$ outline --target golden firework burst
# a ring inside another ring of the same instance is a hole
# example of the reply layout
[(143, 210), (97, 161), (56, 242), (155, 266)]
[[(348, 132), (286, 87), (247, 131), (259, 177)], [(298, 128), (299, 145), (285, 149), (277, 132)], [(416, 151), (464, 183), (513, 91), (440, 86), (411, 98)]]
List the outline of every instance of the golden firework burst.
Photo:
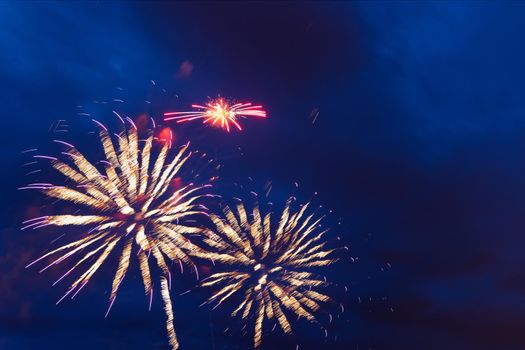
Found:
[(75, 255), (78, 260), (55, 284), (84, 264), (86, 269), (72, 284), (60, 301), (69, 295), (73, 297), (83, 288), (111, 254), (118, 251), (119, 258), (117, 270), (113, 279), (108, 314), (133, 257), (137, 255), (146, 294), (152, 299), (153, 289), (149, 258), (151, 254), (162, 273), (160, 287), (167, 318), (166, 324), (171, 348), (177, 350), (178, 344), (173, 324), (173, 314), (169, 292), (171, 277), (165, 258), (192, 265), (189, 255), (191, 250), (200, 251), (188, 240), (188, 235), (202, 231), (188, 223), (189, 217), (205, 213), (199, 203), (199, 198), (204, 196), (200, 190), (208, 185), (198, 187), (191, 184), (173, 191), (169, 185), (191, 155), (187, 150), (187, 145), (182, 147), (170, 162), (169, 147), (166, 143), (155, 158), (152, 151), (154, 137), (152, 132), (145, 140), (138, 140), (138, 131), (134, 127), (117, 135), (114, 141), (104, 126), (100, 124), (101, 128), (100, 137), (106, 160), (100, 162), (105, 171), (101, 171), (70, 144), (58, 141), (67, 147), (67, 151), (62, 152), (68, 159), (64, 162), (52, 157), (36, 156), (50, 159), (52, 167), (65, 176), (70, 184), (62, 186), (41, 183), (31, 184), (24, 188), (40, 190), (47, 196), (78, 205), (83, 214), (43, 216), (26, 221), (24, 228), (38, 228), (46, 226), (82, 226), (86, 231), (80, 238), (50, 251), (29, 265), (50, 257), (56, 257), (42, 271)]
[(241, 303), (233, 310), (232, 316), (240, 315), (244, 322), (250, 317), (255, 318), (254, 327), (254, 348), (261, 346), (263, 319), (275, 319), (285, 333), (291, 333), (292, 329), (287, 313), (316, 322), (315, 312), (319, 310), (322, 303), (330, 301), (330, 297), (315, 290), (318, 287), (327, 285), (325, 279), (309, 271), (309, 268), (328, 266), (338, 259), (331, 257), (335, 249), (327, 249), (323, 236), (327, 231), (319, 227), (323, 217), (318, 217), (315, 212), (307, 214), (309, 203), (302, 205), (298, 211), (291, 210), (292, 197), (287, 202), (277, 222), (273, 222), (271, 213), (261, 214), (258, 203), (254, 204), (250, 215), (248, 215), (244, 204), (240, 201), (235, 207), (223, 206), (224, 216), (210, 215), (216, 229), (204, 231), (205, 243), (210, 246), (212, 252), (205, 255), (198, 252), (195, 254), (235, 268), (229, 271), (215, 273), (203, 280), (201, 285), (205, 287), (214, 287), (218, 290), (208, 299), (209, 303), (216, 302), (216, 307), (237, 293), (243, 295)]

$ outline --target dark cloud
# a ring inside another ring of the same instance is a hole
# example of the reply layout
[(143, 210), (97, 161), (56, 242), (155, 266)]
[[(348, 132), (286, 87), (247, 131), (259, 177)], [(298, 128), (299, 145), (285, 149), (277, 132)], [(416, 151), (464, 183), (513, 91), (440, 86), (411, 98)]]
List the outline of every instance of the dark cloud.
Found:
[[(524, 111), (525, 51), (519, 39), (525, 31), (523, 3), (470, 2), (248, 3), (53, 2), (39, 3), (0, 3), (0, 68), (3, 134), (1, 144), (3, 209), (0, 213), (0, 349), (162, 348), (166, 347), (160, 306), (148, 313), (137, 271), (133, 271), (109, 318), (103, 319), (113, 269), (103, 269), (75, 300), (55, 307), (66, 286), (49, 287), (65, 266), (42, 274), (23, 267), (60, 234), (50, 231), (18, 231), (21, 221), (43, 210), (37, 195), (16, 191), (27, 179), (22, 150), (36, 146), (45, 149), (51, 135), (45, 131), (58, 119), (67, 119), (76, 144), (90, 151), (89, 123), (75, 114), (80, 104), (104, 121), (112, 117), (103, 106), (117, 96), (125, 98), (121, 108), (136, 118), (159, 117), (164, 107), (183, 108), (218, 94), (264, 104), (270, 115), (264, 122), (246, 121), (245, 133), (225, 136), (208, 130), (174, 128), (175, 141), (182, 140), (188, 130), (195, 132), (195, 143), (223, 157), (224, 181), (241, 182), (250, 175), (262, 182), (273, 179), (276, 195), (285, 197), (298, 181), (303, 199), (318, 191), (317, 201), (341, 217), (341, 225), (334, 224), (334, 233), (350, 246), (350, 258), (332, 271), (333, 277), (350, 289), (338, 295), (346, 311), (328, 327), (330, 340), (304, 326), (293, 339), (274, 334), (267, 335), (270, 348), (305, 349), (327, 346), (334, 349), (524, 349), (520, 328), (523, 324), (523, 262), (525, 143)], [(175, 299), (177, 329), (186, 346), (193, 349), (243, 349), (250, 345), (238, 332), (223, 333), (227, 312), (198, 308), (206, 293), (199, 291)], [(193, 285), (193, 276), (181, 275), (173, 295)], [(312, 110), (320, 113), (312, 124)]]

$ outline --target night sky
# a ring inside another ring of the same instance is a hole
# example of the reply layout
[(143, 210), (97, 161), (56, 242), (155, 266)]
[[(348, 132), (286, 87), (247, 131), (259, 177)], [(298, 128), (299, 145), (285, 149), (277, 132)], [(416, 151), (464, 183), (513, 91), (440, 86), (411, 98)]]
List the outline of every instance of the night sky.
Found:
[[(104, 267), (75, 299), (56, 306), (67, 285), (50, 286), (63, 270), (57, 269), (38, 274), (38, 268), (24, 269), (62, 233), (55, 230), (20, 231), (22, 221), (31, 217), (44, 201), (38, 193), (20, 192), (17, 188), (35, 180), (48, 180), (54, 175), (43, 172), (26, 176), (28, 156), (20, 152), (35, 147), (46, 149), (56, 137), (56, 120), (67, 120), (68, 136), (82, 151), (94, 150), (93, 123), (79, 114), (78, 105), (109, 125), (114, 119), (110, 109), (117, 108), (134, 118), (146, 112), (160, 122), (162, 112), (186, 108), (216, 95), (264, 104), (270, 118), (244, 121), (245, 130), (227, 135), (211, 128), (170, 124), (177, 140), (195, 139), (195, 144), (224, 163), (222, 194), (235, 195), (232, 183), (258, 189), (271, 179), (277, 201), (292, 193), (305, 202), (317, 191), (314, 202), (332, 210), (332, 238), (338, 237), (350, 250), (329, 274), (331, 279), (350, 288), (347, 293), (333, 290), (346, 310), (330, 324), (323, 318), (329, 337), (314, 325), (300, 324), (291, 339), (277, 332), (264, 334), (263, 346), (268, 349), (360, 349), (446, 349), (509, 350), (525, 348), (525, 218), (525, 45), (525, 2), (453, 2), (227, 3), (91, 2), (0, 2), (0, 67), (2, 198), (0, 217), (0, 349), (167, 349), (162, 304), (158, 295), (149, 313), (138, 269), (130, 271), (109, 318), (104, 319), (114, 266)], [(251, 336), (241, 336), (239, 320), (227, 318), (228, 311), (199, 307), (208, 294), (200, 289), (184, 296), (177, 295), (196, 284), (194, 276), (175, 274), (173, 297), (176, 330), (183, 349), (249, 349)]]

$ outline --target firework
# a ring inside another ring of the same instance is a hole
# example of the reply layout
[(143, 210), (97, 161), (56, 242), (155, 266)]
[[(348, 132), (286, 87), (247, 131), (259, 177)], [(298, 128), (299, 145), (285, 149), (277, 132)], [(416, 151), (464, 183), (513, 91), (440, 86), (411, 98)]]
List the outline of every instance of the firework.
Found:
[(234, 267), (230, 271), (213, 273), (200, 284), (205, 287), (214, 287), (218, 290), (208, 299), (208, 303), (216, 303), (216, 307), (235, 294), (242, 294), (242, 301), (232, 312), (232, 316), (240, 315), (243, 321), (254, 318), (254, 348), (260, 347), (264, 319), (276, 321), (285, 333), (291, 333), (292, 329), (286, 313), (305, 318), (312, 322), (317, 322), (314, 313), (320, 309), (320, 304), (331, 300), (328, 296), (316, 291), (316, 287), (328, 285), (325, 279), (308, 271), (312, 267), (328, 266), (337, 260), (331, 256), (335, 249), (327, 249), (322, 237), (326, 231), (319, 228), (323, 217), (317, 217), (315, 212), (307, 214), (309, 203), (305, 204), (297, 212), (291, 209), (292, 198), (290, 198), (277, 221), (273, 222), (271, 213), (262, 214), (257, 203), (253, 205), (252, 213), (248, 216), (244, 205), (241, 201), (233, 208), (224, 206), (224, 219), (213, 214), (210, 216), (216, 229), (204, 231), (205, 241), (214, 251), (203, 257)]
[(204, 214), (198, 200), (201, 196), (198, 191), (207, 186), (196, 187), (191, 184), (174, 191), (169, 188), (172, 180), (191, 155), (187, 150), (187, 145), (181, 148), (172, 160), (168, 160), (169, 146), (166, 142), (155, 159), (152, 153), (153, 133), (144, 140), (139, 140), (136, 127), (115, 136), (116, 145), (105, 127), (99, 123), (101, 127), (100, 137), (106, 159), (100, 162), (105, 171), (100, 171), (70, 144), (60, 141), (68, 149), (63, 153), (68, 159), (64, 162), (52, 157), (36, 156), (49, 159), (53, 168), (65, 176), (72, 185), (60, 186), (44, 183), (31, 184), (24, 188), (40, 190), (47, 196), (77, 205), (84, 210), (84, 214), (44, 216), (26, 221), (23, 229), (50, 226), (80, 226), (86, 231), (80, 238), (47, 253), (28, 266), (47, 258), (54, 257), (53, 261), (41, 271), (75, 256), (77, 261), (54, 285), (83, 265), (85, 270), (72, 284), (65, 295), (57, 303), (70, 295), (72, 299), (83, 288), (111, 254), (115, 252), (119, 257), (118, 266), (113, 279), (108, 309), (109, 313), (131, 261), (136, 256), (140, 268), (145, 290), (151, 301), (153, 290), (149, 258), (152, 253), (155, 263), (162, 270), (161, 293), (167, 317), (166, 325), (172, 349), (178, 349), (178, 344), (173, 325), (173, 315), (169, 293), (171, 277), (165, 258), (181, 263), (192, 264), (188, 254), (198, 248), (192, 245), (187, 236), (201, 230), (188, 224), (187, 219), (193, 215)]
[(200, 105), (192, 105), (196, 110), (188, 112), (169, 112), (164, 114), (166, 121), (175, 120), (179, 123), (199, 119), (203, 119), (203, 124), (210, 124), (224, 129), (230, 132), (230, 123), (234, 125), (238, 130), (242, 130), (242, 126), (237, 122), (240, 117), (259, 117), (264, 118), (266, 117), (266, 113), (260, 105), (253, 105), (250, 103), (237, 103), (230, 106), (223, 98), (219, 98), (210, 102), (204, 106)]

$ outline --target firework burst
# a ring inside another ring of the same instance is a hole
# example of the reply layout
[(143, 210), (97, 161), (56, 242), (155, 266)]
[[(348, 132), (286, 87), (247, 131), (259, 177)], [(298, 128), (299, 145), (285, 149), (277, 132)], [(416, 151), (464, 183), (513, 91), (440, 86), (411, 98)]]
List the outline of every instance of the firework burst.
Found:
[(71, 185), (61, 186), (43, 183), (30, 184), (23, 189), (38, 189), (47, 196), (77, 205), (84, 210), (83, 214), (43, 216), (26, 221), (23, 229), (50, 226), (80, 226), (86, 231), (80, 238), (47, 253), (28, 266), (47, 258), (55, 257), (42, 271), (71, 257), (76, 257), (77, 261), (54, 285), (83, 265), (83, 273), (73, 282), (65, 295), (57, 303), (70, 295), (73, 299), (114, 251), (119, 257), (118, 266), (112, 284), (108, 312), (113, 304), (131, 261), (135, 255), (140, 268), (146, 294), (150, 299), (150, 308), (153, 289), (149, 259), (151, 254), (162, 273), (160, 286), (167, 318), (166, 324), (171, 349), (178, 349), (178, 344), (173, 325), (173, 315), (169, 291), (171, 276), (165, 258), (187, 264), (192, 264), (188, 254), (199, 249), (191, 244), (187, 236), (201, 231), (187, 223), (191, 216), (204, 214), (203, 207), (198, 204), (203, 186), (198, 187), (191, 184), (174, 191), (169, 191), (172, 180), (191, 155), (187, 150), (187, 145), (181, 148), (172, 160), (168, 162), (169, 146), (166, 142), (155, 159), (152, 153), (153, 133), (144, 140), (139, 140), (136, 127), (115, 136), (116, 145), (105, 127), (99, 123), (101, 127), (100, 137), (106, 160), (99, 162), (105, 170), (101, 172), (70, 144), (60, 141), (68, 149), (63, 153), (68, 159), (65, 163), (53, 157), (37, 156), (49, 159), (53, 168), (65, 176)]
[(166, 121), (175, 120), (179, 123), (199, 119), (203, 119), (203, 123), (206, 124), (210, 123), (212, 125), (230, 131), (230, 123), (233, 124), (240, 132), (242, 128), (238, 121), (239, 117), (259, 117), (264, 118), (267, 116), (261, 105), (252, 105), (252, 103), (236, 103), (232, 105), (228, 104), (224, 99), (219, 98), (210, 102), (204, 106), (200, 105), (193, 105), (191, 106), (197, 110), (186, 112), (169, 112), (164, 114)]
[(205, 242), (215, 251), (202, 257), (236, 267), (230, 271), (214, 273), (200, 284), (205, 287), (214, 287), (218, 290), (208, 299), (207, 303), (216, 303), (216, 307), (237, 293), (243, 295), (241, 303), (233, 310), (232, 316), (240, 315), (243, 321), (254, 318), (254, 347), (259, 348), (261, 344), (263, 321), (275, 319), (285, 333), (291, 333), (292, 329), (286, 313), (307, 319), (312, 322), (317, 322), (314, 313), (320, 309), (320, 304), (332, 300), (328, 296), (316, 291), (316, 287), (328, 285), (325, 279), (308, 271), (312, 267), (328, 266), (338, 259), (330, 257), (335, 249), (327, 249), (322, 237), (327, 230), (320, 230), (320, 224), (323, 217), (317, 217), (315, 212), (307, 214), (309, 203), (305, 204), (297, 212), (291, 209), (292, 198), (290, 198), (275, 224), (271, 212), (262, 215), (257, 203), (253, 204), (252, 214), (248, 216), (244, 205), (241, 201), (233, 208), (224, 206), (224, 219), (214, 215), (210, 215), (216, 229), (204, 232)]

